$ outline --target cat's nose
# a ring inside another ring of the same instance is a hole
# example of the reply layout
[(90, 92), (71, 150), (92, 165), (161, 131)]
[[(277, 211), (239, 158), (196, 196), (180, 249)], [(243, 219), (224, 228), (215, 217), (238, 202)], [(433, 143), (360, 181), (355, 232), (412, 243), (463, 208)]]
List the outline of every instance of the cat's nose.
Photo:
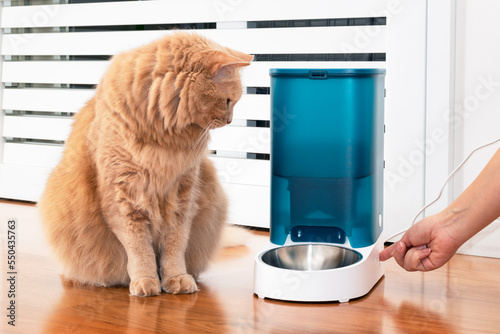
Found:
[(232, 120), (228, 119), (227, 122), (227, 124), (231, 124)]

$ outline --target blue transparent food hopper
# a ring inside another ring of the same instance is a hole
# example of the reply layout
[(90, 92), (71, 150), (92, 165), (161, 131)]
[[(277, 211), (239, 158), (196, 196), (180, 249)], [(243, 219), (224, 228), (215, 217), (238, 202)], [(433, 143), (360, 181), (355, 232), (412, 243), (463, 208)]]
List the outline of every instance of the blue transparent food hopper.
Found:
[(377, 256), (383, 248), (382, 232), (383, 228), (383, 183), (384, 89), (385, 69), (271, 69), (271, 212), (270, 243), (255, 257), (254, 292), (260, 297), (296, 301), (347, 301), (367, 294), (384, 274), (384, 269)]

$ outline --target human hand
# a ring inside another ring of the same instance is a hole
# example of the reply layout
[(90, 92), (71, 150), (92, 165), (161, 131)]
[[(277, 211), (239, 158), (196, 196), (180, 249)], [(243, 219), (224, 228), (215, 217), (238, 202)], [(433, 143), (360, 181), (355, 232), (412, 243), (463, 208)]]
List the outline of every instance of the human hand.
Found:
[(425, 218), (411, 227), (403, 236), (400, 241), (396, 242), (382, 251), (380, 254), (380, 260), (383, 261), (393, 257), (398, 264), (407, 271), (428, 271), (436, 269), (444, 265), (455, 253), (462, 243), (461, 241), (456, 239), (456, 222), (445, 218), (445, 214), (438, 214)]

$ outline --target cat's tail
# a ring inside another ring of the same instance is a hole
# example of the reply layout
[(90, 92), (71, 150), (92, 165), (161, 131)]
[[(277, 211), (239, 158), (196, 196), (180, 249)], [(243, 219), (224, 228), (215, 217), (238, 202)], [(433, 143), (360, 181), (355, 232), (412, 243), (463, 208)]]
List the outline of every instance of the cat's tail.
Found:
[(242, 246), (246, 245), (250, 239), (252, 235), (250, 231), (240, 226), (230, 224), (226, 224), (223, 230), (221, 238), (221, 242), (220, 244), (222, 248)]

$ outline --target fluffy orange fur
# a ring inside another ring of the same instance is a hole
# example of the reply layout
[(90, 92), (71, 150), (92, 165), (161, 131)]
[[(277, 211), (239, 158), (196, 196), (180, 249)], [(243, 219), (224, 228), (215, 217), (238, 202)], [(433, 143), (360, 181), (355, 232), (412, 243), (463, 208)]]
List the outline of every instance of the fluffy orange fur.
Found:
[(226, 221), (227, 201), (217, 177), (215, 168), (207, 156), (208, 131), (231, 123), (234, 104), (240, 99), (242, 92), (239, 69), (250, 64), (253, 57), (221, 46), (197, 34), (175, 33), (153, 43), (115, 56), (96, 90), (96, 94), (76, 116), (62, 159), (49, 177), (45, 191), (39, 203), (40, 214), (49, 241), (62, 265), (62, 278), (77, 283), (99, 286), (129, 285), (131, 294), (139, 296), (159, 295), (162, 290), (171, 293), (192, 293), (198, 290), (195, 280), (204, 269), (217, 247), (223, 227)]

